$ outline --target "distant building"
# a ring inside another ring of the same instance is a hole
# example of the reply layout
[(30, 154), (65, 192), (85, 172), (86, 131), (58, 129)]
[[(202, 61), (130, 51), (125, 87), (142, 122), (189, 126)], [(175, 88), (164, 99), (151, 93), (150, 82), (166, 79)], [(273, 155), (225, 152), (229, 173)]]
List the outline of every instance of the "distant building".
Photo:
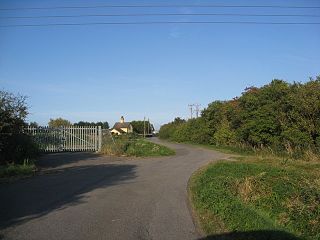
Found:
[(116, 122), (111, 130), (111, 133), (115, 135), (119, 135), (124, 134), (131, 133), (133, 132), (133, 128), (130, 122), (125, 122), (124, 119), (123, 115), (120, 119), (120, 122)]

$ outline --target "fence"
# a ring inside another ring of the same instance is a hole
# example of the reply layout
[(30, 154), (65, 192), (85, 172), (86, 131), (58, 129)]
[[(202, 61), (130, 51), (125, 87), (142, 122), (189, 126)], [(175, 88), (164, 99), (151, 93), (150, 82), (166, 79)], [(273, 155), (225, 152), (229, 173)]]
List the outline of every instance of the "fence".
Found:
[(38, 128), (31, 127), (27, 127), (24, 132), (32, 136), (39, 147), (42, 151), (47, 152), (80, 151), (101, 151), (102, 133), (101, 126), (70, 126), (55, 128), (46, 126), (44, 127), (36, 127)]

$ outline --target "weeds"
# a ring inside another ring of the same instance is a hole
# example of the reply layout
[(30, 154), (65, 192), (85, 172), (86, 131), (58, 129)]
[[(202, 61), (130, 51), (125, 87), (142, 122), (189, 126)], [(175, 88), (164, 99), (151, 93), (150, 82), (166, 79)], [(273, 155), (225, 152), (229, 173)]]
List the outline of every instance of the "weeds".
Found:
[(164, 146), (156, 144), (134, 136), (126, 135), (128, 136), (120, 136), (115, 138), (113, 143), (108, 137), (104, 139), (101, 152), (106, 155), (125, 156), (145, 157), (152, 156), (165, 156), (174, 155), (175, 153), (174, 151)]
[[(195, 207), (201, 218), (201, 213), (212, 214), (222, 221), (224, 226), (230, 231), (240, 231), (263, 230), (268, 229), (274, 231), (285, 231), (294, 235), (299, 238), (312, 240), (320, 239), (320, 164), (298, 160), (285, 160), (285, 164), (282, 164), (278, 158), (270, 156), (265, 158), (263, 161), (254, 156), (242, 157), (242, 160), (237, 162), (221, 162), (210, 165), (205, 169), (195, 174), (192, 178), (190, 189), (193, 197), (192, 200)], [(207, 234), (215, 234), (219, 231), (212, 219), (202, 219), (202, 225)]]
[(36, 168), (34, 164), (28, 160), (25, 160), (23, 164), (11, 164), (0, 166), (0, 178), (21, 177), (24, 176), (30, 176), (34, 174)]

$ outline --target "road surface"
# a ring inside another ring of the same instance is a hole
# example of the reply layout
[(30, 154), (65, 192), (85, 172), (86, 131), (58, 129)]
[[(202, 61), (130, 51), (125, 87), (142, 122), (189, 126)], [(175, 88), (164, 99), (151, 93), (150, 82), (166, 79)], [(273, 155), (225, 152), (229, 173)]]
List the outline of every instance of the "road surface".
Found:
[[(200, 238), (193, 223), (188, 207), (187, 192), (187, 183), (192, 173), (200, 167), (211, 161), (227, 157), (226, 155), (213, 151), (181, 144), (162, 143), (176, 150), (176, 156), (156, 158), (121, 158), (101, 156), (93, 153), (64, 153), (48, 155), (39, 162), (43, 169), (38, 176), (20, 180), (12, 183), (0, 183), (0, 239), (37, 239), (41, 240), (60, 239), (86, 239), (196, 239)], [(161, 142), (157, 138), (153, 142)]]

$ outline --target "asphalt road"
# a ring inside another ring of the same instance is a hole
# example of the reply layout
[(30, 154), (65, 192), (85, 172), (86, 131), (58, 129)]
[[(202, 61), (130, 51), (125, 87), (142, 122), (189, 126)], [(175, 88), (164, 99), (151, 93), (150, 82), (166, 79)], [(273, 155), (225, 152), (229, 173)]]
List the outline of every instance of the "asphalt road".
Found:
[[(213, 160), (225, 158), (223, 154), (204, 149), (181, 144), (162, 143), (176, 150), (176, 156), (157, 158), (119, 158), (102, 156), (92, 153), (74, 153), (52, 154), (41, 159), (40, 164), (43, 168), (39, 176), (24, 179), (11, 183), (0, 183), (0, 239), (37, 239), (41, 240), (60, 239), (167, 239), (197, 239), (201, 237), (195, 227), (188, 207), (187, 192), (187, 183), (190, 176), (195, 170)], [(158, 138), (151, 141), (159, 142)]]

